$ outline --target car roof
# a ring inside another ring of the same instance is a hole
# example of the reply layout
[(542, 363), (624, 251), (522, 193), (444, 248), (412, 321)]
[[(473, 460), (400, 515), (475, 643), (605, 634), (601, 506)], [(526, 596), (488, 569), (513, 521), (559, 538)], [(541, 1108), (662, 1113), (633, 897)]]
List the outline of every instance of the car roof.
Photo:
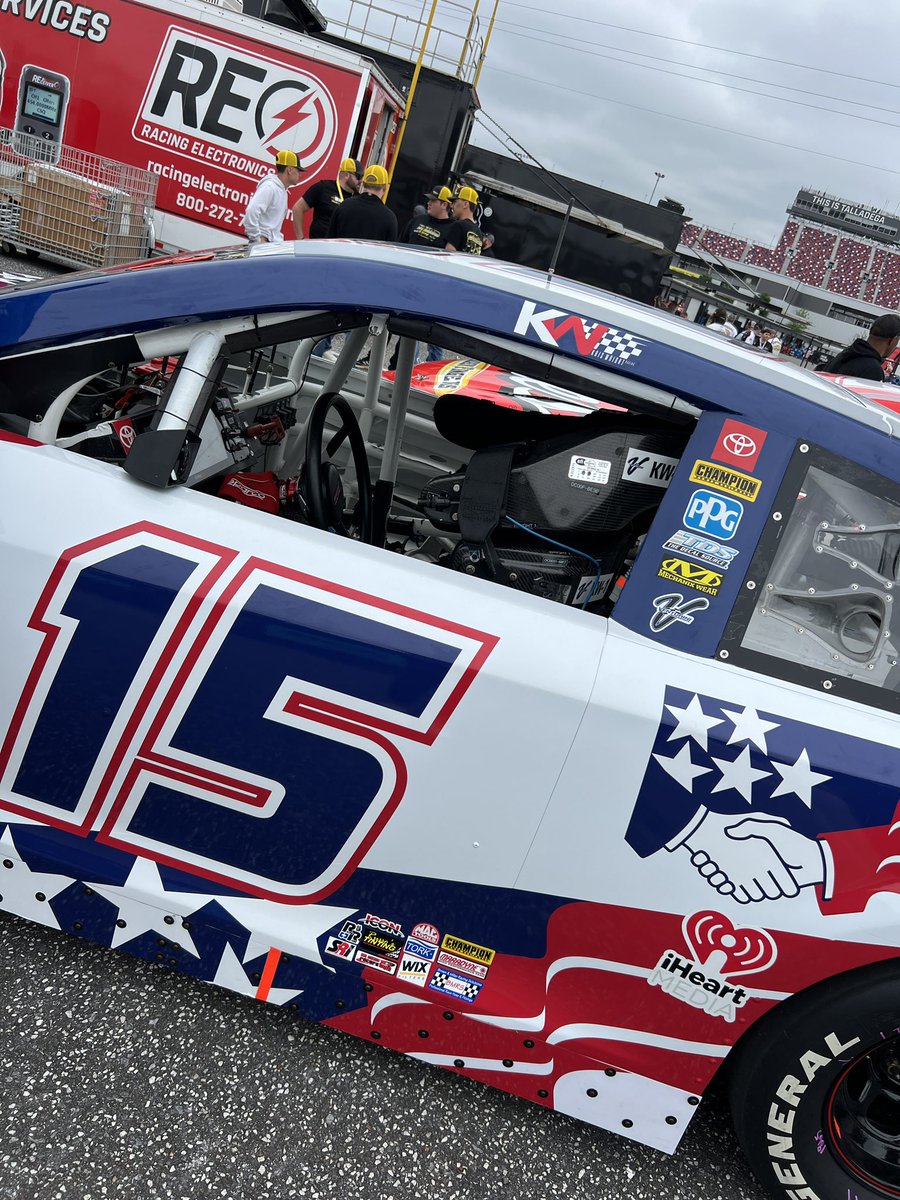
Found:
[(624, 297), (501, 260), (369, 242), (307, 240), (249, 247), (245, 245), (40, 281), (0, 292), (0, 361), (57, 345), (80, 343), (177, 325), (191, 325), (243, 316), (325, 310), (384, 313), (410, 321), (473, 330), (495, 345), (518, 346), (526, 360), (548, 362), (577, 376), (602, 374), (633, 393), (643, 385), (701, 408), (733, 413), (802, 437), (837, 420), (846, 433), (846, 420), (895, 436), (900, 426), (889, 411), (810, 371), (747, 353), (724, 336)]

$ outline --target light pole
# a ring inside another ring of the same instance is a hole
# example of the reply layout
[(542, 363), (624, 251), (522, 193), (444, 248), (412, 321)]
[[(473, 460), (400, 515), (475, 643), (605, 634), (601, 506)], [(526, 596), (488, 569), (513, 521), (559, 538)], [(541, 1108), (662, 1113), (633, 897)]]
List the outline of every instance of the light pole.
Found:
[(649, 198), (647, 202), (648, 204), (652, 203), (654, 195), (661, 179), (665, 177), (664, 173), (657, 171), (654, 172), (656, 178)]

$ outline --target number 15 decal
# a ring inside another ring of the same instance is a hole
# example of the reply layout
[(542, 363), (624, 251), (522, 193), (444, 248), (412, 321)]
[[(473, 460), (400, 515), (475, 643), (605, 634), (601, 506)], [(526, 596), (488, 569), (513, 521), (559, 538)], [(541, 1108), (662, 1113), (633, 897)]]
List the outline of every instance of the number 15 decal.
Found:
[(336, 889), (353, 870), (401, 800), (408, 776), (397, 739), (431, 745), (493, 648), (495, 637), (254, 558), (239, 563), (236, 552), (148, 524), (138, 524), (66, 551), (52, 574), (28, 626), (43, 637), (0, 755), (0, 806), (83, 837), (96, 830), (98, 840), (257, 896), (293, 903), (315, 902)]

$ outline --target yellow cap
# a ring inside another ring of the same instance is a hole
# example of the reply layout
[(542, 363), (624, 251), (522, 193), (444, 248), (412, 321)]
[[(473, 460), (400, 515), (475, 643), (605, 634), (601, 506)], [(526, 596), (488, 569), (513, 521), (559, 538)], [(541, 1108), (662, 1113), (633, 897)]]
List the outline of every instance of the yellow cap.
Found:
[(344, 158), (340, 165), (340, 171), (358, 175), (360, 172), (360, 168), (358, 165), (356, 160), (352, 158)]
[(291, 167), (295, 167), (299, 168), (300, 164), (297, 156), (295, 152), (287, 150), (277, 151), (276, 158), (276, 164), (280, 166)]
[(378, 164), (370, 164), (365, 170), (362, 180), (364, 185), (379, 186), (386, 186), (388, 182), (388, 174), (384, 167)]
[(453, 199), (452, 190), (446, 186), (442, 186), (433, 189), (425, 195), (427, 200), (437, 200), (450, 204)]
[(464, 185), (459, 191), (456, 198), (460, 199), (472, 205), (477, 205), (479, 202), (479, 194), (472, 188)]

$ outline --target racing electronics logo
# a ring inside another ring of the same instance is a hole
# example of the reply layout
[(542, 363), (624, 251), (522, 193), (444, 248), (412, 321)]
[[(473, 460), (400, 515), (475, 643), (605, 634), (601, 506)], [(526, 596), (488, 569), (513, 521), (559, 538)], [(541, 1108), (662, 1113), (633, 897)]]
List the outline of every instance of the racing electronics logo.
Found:
[(305, 172), (315, 172), (326, 160), (334, 144), (337, 127), (336, 104), (321, 79), (280, 62), (174, 26), (169, 29), (133, 127), (133, 137), (196, 161), (206, 162), (241, 177), (258, 176), (273, 165), (276, 149), (290, 149), (296, 152)]

